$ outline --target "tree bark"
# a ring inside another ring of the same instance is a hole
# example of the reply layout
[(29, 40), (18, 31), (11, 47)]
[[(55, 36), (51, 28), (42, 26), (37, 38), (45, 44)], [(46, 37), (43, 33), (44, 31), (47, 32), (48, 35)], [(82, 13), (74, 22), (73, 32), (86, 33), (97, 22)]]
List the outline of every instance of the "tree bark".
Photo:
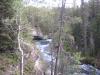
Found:
[(81, 0), (81, 13), (82, 21), (83, 33), (83, 44), (84, 48), (83, 46), (83, 52), (85, 53), (87, 49), (87, 23), (88, 25), (87, 13), (86, 13), (84, 0)]
[[(23, 51), (21, 47), (21, 41), (20, 40), (21, 38), (20, 38), (20, 31), (21, 31), (20, 24), (21, 24), (21, 16), (18, 16), (18, 15), (16, 16), (16, 22), (18, 26), (18, 48), (21, 54), (21, 60), (20, 59), (21, 63), (20, 63), (20, 75), (23, 75), (23, 59), (24, 59), (24, 54), (23, 54)], [(18, 13), (17, 13), (18, 14)], [(19, 15), (20, 15), (20, 14)]]
[[(64, 13), (66, 0), (62, 0), (62, 5), (60, 13), (60, 20), (59, 33), (58, 40), (59, 38), (58, 43), (57, 52), (55, 65), (54, 74), (55, 75), (57, 75), (58, 71), (58, 62), (60, 53), (58, 53), (62, 51), (62, 45), (63, 41), (62, 40), (63, 33), (64, 23), (64, 19), (63, 21), (64, 17)], [(61, 70), (60, 72), (62, 72)], [(60, 67), (60, 69), (61, 69), (61, 68)], [(62, 73), (62, 75), (63, 75), (63, 74)]]

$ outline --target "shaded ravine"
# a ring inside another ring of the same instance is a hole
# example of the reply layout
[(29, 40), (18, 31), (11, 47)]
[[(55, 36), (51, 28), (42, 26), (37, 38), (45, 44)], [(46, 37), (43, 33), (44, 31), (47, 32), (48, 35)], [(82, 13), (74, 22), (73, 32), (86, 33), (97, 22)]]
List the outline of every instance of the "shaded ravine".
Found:
[[(68, 75), (100, 75), (100, 70), (97, 69), (92, 66), (92, 65), (87, 64), (77, 65), (79, 64), (75, 65), (78, 67), (72, 70), (72, 69), (70, 66), (71, 69), (70, 70), (71, 72), (68, 72), (68, 70), (66, 71)], [(43, 60), (45, 60), (45, 62), (50, 63), (52, 59), (51, 60), (50, 50), (50, 46), (49, 48), (50, 44), (51, 42), (52, 44), (52, 39), (46, 39), (44, 40), (40, 40), (36, 42), (36, 45), (39, 50), (40, 50)], [(76, 69), (78, 70), (80, 71), (76, 71)], [(47, 74), (47, 75), (51, 75), (49, 74), (51, 73)], [(39, 59), (40, 58), (36, 59), (39, 60)], [(41, 65), (42, 65), (42, 64), (41, 63)], [(50, 64), (49, 65), (50, 67)], [(49, 69), (50, 69), (50, 68), (49, 67)], [(68, 69), (69, 69), (69, 68), (68, 67)], [(73, 71), (74, 72), (72, 72), (72, 71)]]
[[(36, 46), (40, 50), (40, 53), (38, 59), (36, 60), (36, 64), (38, 64), (39, 65), (39, 62), (41, 62), (42, 61), (42, 64), (38, 67), (40, 69), (40, 71), (42, 71), (42, 72), (46, 72), (46, 75), (50, 75), (50, 62), (51, 62), (51, 55), (50, 55), (51, 53), (50, 53), (50, 43), (53, 41), (50, 39), (45, 40), (44, 38), (43, 40), (39, 40), (35, 42)], [(45, 65), (43, 66), (43, 65)], [(40, 67), (40, 68), (39, 67)], [(41, 75), (41, 74), (40, 75)]]

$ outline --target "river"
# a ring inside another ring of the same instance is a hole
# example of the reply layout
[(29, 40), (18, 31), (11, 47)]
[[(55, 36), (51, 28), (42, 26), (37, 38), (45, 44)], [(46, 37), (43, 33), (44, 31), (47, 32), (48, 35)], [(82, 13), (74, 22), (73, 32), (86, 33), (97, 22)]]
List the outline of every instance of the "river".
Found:
[[(83, 65), (78, 65), (77, 70), (81, 70), (78, 72), (76, 72), (76, 69), (70, 71), (74, 71), (72, 72), (68, 72), (68, 70), (66, 75), (100, 75), (100, 70), (98, 69), (97, 69), (91, 65), (87, 64), (81, 64)], [(50, 62), (51, 62), (50, 48), (49, 47), (51, 42), (52, 44), (52, 39), (47, 39), (45, 40), (40, 40), (36, 42), (37, 49), (38, 47), (40, 51), (44, 60), (49, 63)]]

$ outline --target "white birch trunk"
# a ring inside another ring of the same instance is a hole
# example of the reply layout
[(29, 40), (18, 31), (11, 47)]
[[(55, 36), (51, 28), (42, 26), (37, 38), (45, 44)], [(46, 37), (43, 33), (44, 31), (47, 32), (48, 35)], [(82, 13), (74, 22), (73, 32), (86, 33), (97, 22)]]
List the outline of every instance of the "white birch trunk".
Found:
[[(21, 60), (20, 67), (20, 75), (23, 75), (23, 58), (24, 58), (23, 54), (24, 56), (23, 51), (21, 47), (21, 46), (20, 33), (21, 28), (20, 27), (21, 17), (17, 15), (16, 18), (16, 23), (18, 26), (18, 48), (21, 54), (21, 57), (20, 62)], [(18, 20), (19, 18), (19, 22)], [(17, 14), (18, 14), (18, 13), (17, 12)], [(20, 15), (20, 14), (19, 13), (19, 15)]]
[(21, 58), (20, 71), (20, 75), (23, 75), (23, 50), (21, 48), (20, 35), (20, 24), (18, 28), (19, 29), (18, 36), (18, 44), (19, 50), (21, 53)]

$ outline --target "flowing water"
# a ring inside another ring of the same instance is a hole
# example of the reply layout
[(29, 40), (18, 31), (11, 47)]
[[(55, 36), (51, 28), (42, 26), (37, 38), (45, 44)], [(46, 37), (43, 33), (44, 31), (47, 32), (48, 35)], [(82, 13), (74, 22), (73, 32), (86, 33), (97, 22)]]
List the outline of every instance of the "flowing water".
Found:
[[(100, 70), (99, 70), (88, 64), (81, 64), (83, 65), (78, 65), (78, 67), (73, 69), (73, 66), (69, 68), (68, 66), (68, 70), (67, 70), (65, 75), (100, 75)], [(51, 62), (50, 48), (50, 46), (49, 48), (51, 41), (52, 43), (52, 39), (49, 39), (45, 40), (40, 40), (36, 42), (37, 49), (38, 47), (42, 55), (42, 57), (45, 61), (49, 63), (50, 62)]]

